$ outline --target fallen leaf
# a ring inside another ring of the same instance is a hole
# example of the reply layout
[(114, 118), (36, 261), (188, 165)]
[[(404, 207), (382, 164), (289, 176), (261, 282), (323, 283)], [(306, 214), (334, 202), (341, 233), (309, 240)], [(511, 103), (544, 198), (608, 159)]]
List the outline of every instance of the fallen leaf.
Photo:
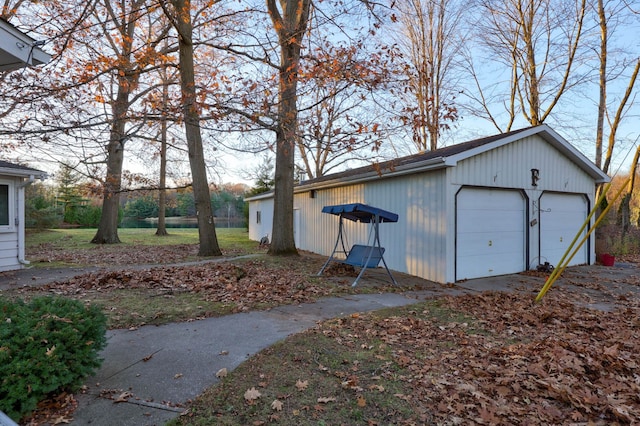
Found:
[(227, 377), (228, 373), (227, 368), (223, 368), (217, 371), (216, 376), (218, 378), (222, 378)]
[(184, 376), (183, 375), (182, 373), (178, 373), (174, 375), (174, 379), (178, 379)]
[(133, 396), (134, 395), (130, 392), (126, 391), (127, 392), (123, 392), (115, 398), (114, 399), (114, 403), (116, 403), (127, 402), (129, 398)]
[(307, 389), (308, 385), (308, 380), (302, 381), (298, 379), (295, 385), (296, 387), (299, 391), (303, 391)]
[(362, 396), (358, 396), (357, 401), (358, 408), (359, 407), (365, 407), (366, 405), (366, 399)]
[(369, 388), (369, 390), (377, 390), (379, 392), (384, 392), (385, 390), (384, 386), (380, 385), (370, 385)]
[(254, 387), (252, 387), (244, 393), (244, 397), (247, 401), (251, 402), (261, 397), (261, 393)]
[(336, 400), (336, 398), (334, 397), (319, 397), (317, 400), (318, 403), (324, 403), (335, 402)]
[(277, 399), (273, 401), (271, 405), (271, 408), (276, 411), (281, 411), (283, 408), (283, 403)]
[(68, 424), (74, 419), (64, 416), (60, 416), (56, 418), (55, 418), (53, 422), (54, 425), (64, 424)]

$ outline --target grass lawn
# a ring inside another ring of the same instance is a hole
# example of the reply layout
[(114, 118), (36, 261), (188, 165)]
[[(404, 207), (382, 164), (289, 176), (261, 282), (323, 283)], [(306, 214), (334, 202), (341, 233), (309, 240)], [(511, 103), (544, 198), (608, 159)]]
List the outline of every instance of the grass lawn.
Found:
[[(125, 228), (117, 230), (122, 243), (110, 245), (97, 245), (90, 242), (96, 233), (96, 229), (59, 229), (28, 232), (26, 236), (26, 254), (34, 267), (47, 267), (88, 266), (167, 263), (173, 263), (197, 260), (198, 230), (193, 228), (170, 228), (168, 236), (155, 236), (155, 229), (145, 228)], [(257, 243), (249, 240), (247, 231), (243, 228), (221, 228), (216, 230), (219, 245), (225, 256), (232, 256), (262, 252)]]

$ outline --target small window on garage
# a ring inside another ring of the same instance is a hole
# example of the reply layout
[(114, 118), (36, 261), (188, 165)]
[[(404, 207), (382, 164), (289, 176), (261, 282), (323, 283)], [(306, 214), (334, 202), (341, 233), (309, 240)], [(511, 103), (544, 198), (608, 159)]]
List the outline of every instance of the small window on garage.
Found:
[(10, 226), (10, 213), (11, 209), (10, 208), (9, 185), (0, 183), (0, 230), (7, 230)]
[(256, 211), (256, 222), (257, 224), (261, 224), (261, 211)]

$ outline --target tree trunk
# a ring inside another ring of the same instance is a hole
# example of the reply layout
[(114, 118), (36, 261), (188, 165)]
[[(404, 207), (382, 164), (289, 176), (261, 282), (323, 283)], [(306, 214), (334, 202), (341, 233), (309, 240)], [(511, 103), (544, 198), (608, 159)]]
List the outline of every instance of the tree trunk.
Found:
[(118, 227), (119, 205), (123, 162), (124, 156), (124, 130), (125, 124), (123, 119), (117, 119), (112, 126), (107, 158), (107, 171), (103, 189), (102, 213), (97, 231), (91, 242), (97, 244), (113, 244), (121, 242), (118, 235)]
[(606, 88), (607, 84), (606, 77), (607, 53), (607, 43), (608, 39), (607, 26), (607, 21), (603, 4), (603, 0), (598, 0), (598, 14), (601, 39), (599, 57), (600, 61), (599, 74), (599, 96), (597, 122), (595, 150), (595, 165), (600, 168), (602, 165), (603, 139), (603, 126), (606, 107)]
[(131, 73), (125, 72), (119, 79), (117, 98), (113, 104), (113, 121), (110, 132), (110, 141), (107, 148), (107, 169), (103, 189), (102, 213), (97, 231), (91, 242), (97, 244), (109, 244), (120, 243), (118, 232), (119, 206), (125, 143), (126, 139), (126, 116), (129, 106), (129, 97), (136, 80)]
[[(107, 147), (107, 168), (103, 191), (102, 213), (97, 232), (90, 242), (98, 244), (109, 244), (120, 243), (118, 232), (119, 207), (125, 144), (127, 138), (126, 127), (128, 120), (127, 116), (130, 106), (130, 95), (136, 89), (139, 79), (139, 70), (136, 65), (132, 63), (133, 38), (141, 9), (139, 3), (133, 1), (130, 13), (119, 18), (126, 19), (116, 28), (120, 31), (121, 41), (120, 50), (117, 54), (118, 58), (118, 67), (116, 76), (118, 84), (116, 98), (111, 104), (113, 118), (111, 125), (109, 143)], [(111, 8), (107, 8), (111, 14), (115, 13)]]
[(273, 255), (297, 255), (295, 244), (293, 226), (293, 198), (295, 150), (297, 138), (297, 91), (298, 75), (301, 45), (307, 26), (310, 8), (310, 0), (292, 0), (280, 1), (283, 10), (280, 12), (275, 0), (267, 0), (268, 11), (278, 35), (280, 50), (279, 87), (278, 121), (276, 133), (276, 154), (275, 175), (274, 208), (272, 231), (272, 239), (268, 254)]
[[(167, 123), (166, 110), (163, 108), (161, 127), (161, 139), (160, 162), (159, 190), (158, 207), (158, 224), (155, 236), (167, 236), (165, 216), (166, 210), (166, 164), (167, 142)], [(163, 88), (163, 105), (168, 105), (168, 83), (166, 80), (166, 75), (164, 75), (165, 81)]]
[(177, 15), (173, 20), (179, 35), (179, 59), (184, 120), (191, 173), (199, 236), (199, 256), (218, 256), (222, 255), (217, 239), (212, 209), (200, 129), (200, 117), (197, 105), (193, 53), (191, 11), (191, 0), (171, 0)]

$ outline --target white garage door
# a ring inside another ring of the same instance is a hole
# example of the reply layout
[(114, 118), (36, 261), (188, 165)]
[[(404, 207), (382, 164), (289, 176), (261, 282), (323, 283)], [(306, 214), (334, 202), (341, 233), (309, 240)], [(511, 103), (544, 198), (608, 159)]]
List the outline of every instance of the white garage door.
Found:
[(475, 278), (521, 272), (526, 269), (526, 200), (520, 191), (492, 189), (464, 188), (457, 194), (456, 221), (456, 280)]
[[(540, 199), (540, 257), (543, 262), (547, 261), (552, 265), (556, 266), (577, 234), (588, 214), (587, 198), (579, 194), (544, 193)], [(569, 263), (569, 265), (587, 264), (587, 244), (584, 244)], [(586, 231), (582, 231), (580, 238), (585, 235)]]

